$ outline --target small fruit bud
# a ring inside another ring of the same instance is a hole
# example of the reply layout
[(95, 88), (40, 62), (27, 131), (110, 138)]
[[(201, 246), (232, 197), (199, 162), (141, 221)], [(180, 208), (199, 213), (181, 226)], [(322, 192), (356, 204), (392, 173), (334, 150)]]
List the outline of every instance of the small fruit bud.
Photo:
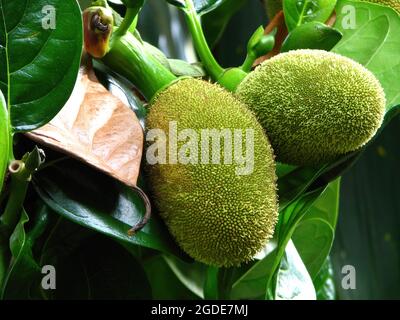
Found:
[(109, 46), (110, 38), (112, 33), (113, 25), (113, 17), (111, 9), (96, 6), (87, 8), (83, 13), (84, 33), (84, 46), (87, 53), (92, 56), (96, 58), (101, 58), (105, 56), (109, 50)]
[(272, 35), (265, 35), (261, 37), (258, 42), (253, 48), (253, 49), (255, 56), (260, 57), (268, 53), (274, 48), (275, 42), (275, 37)]

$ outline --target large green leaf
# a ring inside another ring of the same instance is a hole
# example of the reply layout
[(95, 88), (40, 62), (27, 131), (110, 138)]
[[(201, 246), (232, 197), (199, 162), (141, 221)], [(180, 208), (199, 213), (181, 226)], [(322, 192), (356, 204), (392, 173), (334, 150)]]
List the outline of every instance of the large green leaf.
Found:
[(316, 295), (312, 280), (305, 266), (292, 241), (289, 241), (286, 247), (285, 252), (276, 275), (275, 300), (316, 300)]
[(398, 54), (400, 51), (400, 15), (390, 8), (372, 3), (346, 0), (339, 0), (336, 11), (338, 16), (336, 20), (335, 27), (343, 33), (343, 38), (335, 47), (333, 51), (359, 62), (371, 71), (380, 81), (385, 91), (387, 102), (387, 108), (400, 104), (400, 55)]
[(64, 105), (71, 93), (78, 73), (82, 48), (82, 30), (81, 13), (76, 0), (20, 0), (18, 1), (0, 1), (0, 90), (5, 93), (10, 113), (11, 123), (15, 131), (23, 131), (32, 130), (43, 125), (52, 119)]
[(22, 211), (21, 218), (10, 238), (10, 248), (13, 258), (9, 268), (0, 293), (1, 299), (37, 299), (41, 297), (40, 283), (41, 269), (38, 263), (33, 256), (33, 246), (36, 239), (43, 231), (49, 214), (44, 206), (38, 214), (34, 226), (28, 234), (25, 227), (29, 220), (27, 213), (23, 209)]
[(337, 0), (283, 0), (283, 8), (285, 17), (285, 21), (289, 31), (290, 31), (303, 24), (309, 22), (313, 21), (326, 22), (331, 15), (335, 7)]
[(194, 299), (200, 298), (191, 291), (179, 280), (171, 269), (168, 265), (164, 257), (159, 255), (149, 259), (143, 261), (143, 266), (145, 270), (149, 280), (151, 284), (152, 294), (153, 299), (183, 300)]
[(339, 196), (340, 178), (334, 182), (330, 183), (323, 193), (313, 205), (303, 219), (299, 222), (293, 235), (292, 239), (312, 279), (316, 277), (327, 258), (331, 249), (333, 242), (337, 219), (339, 206)]
[(204, 298), (204, 285), (206, 276), (207, 266), (201, 263), (195, 262), (190, 263), (186, 263), (178, 259), (173, 256), (168, 255), (164, 255), (164, 258), (167, 264), (175, 275), (181, 282), (184, 285), (193, 293), (200, 298)]
[(5, 174), (8, 163), (9, 157), (9, 146), (10, 140), (9, 142), (10, 137), (9, 130), (9, 121), (7, 108), (4, 97), (0, 90), (0, 192), (1, 194)]
[(291, 32), (289, 34), (283, 43), (280, 52), (286, 52), (291, 50), (304, 49), (317, 49), (329, 51), (339, 42), (343, 35), (336, 29), (326, 25), (324, 23), (313, 21), (306, 24), (301, 25), (297, 27)]
[(332, 263), (330, 258), (328, 257), (324, 263), (321, 269), (316, 277), (313, 281), (314, 285), (317, 295), (318, 300), (336, 300), (336, 289), (334, 281), (334, 275)]
[[(239, 11), (249, 0), (231, 0), (229, 1), (223, 1), (219, 7), (212, 11), (207, 13), (202, 16), (202, 24), (206, 38), (212, 48), (220, 38), (224, 32), (229, 22), (233, 15)], [(246, 10), (247, 8), (243, 9)]]
[(272, 296), (266, 291), (274, 285), (272, 280), (275, 279), (285, 253), (286, 247), (290, 240), (297, 225), (308, 211), (324, 190), (323, 188), (319, 188), (311, 192), (305, 193), (289, 205), (280, 213), (279, 222), (276, 228), (275, 235), (275, 240), (269, 242), (264, 253), (264, 257), (260, 260), (253, 262), (248, 268), (244, 267), (236, 271), (238, 274), (232, 286), (232, 290), (231, 297), (237, 299), (258, 299), (273, 298), (275, 290), (273, 290)]
[(134, 225), (141, 221), (145, 209), (142, 199), (133, 190), (119, 182), (73, 160), (68, 160), (49, 167), (36, 174), (33, 181), (35, 189), (48, 206), (64, 217), (76, 223), (132, 245), (138, 245), (175, 255), (184, 256), (178, 248), (158, 215), (154, 214), (146, 226), (134, 236), (128, 235), (128, 230)]
[(256, 299), (261, 300), (265, 299), (267, 284), (269, 280), (273, 275), (273, 268), (277, 252), (277, 245), (275, 241), (271, 241), (266, 245), (265, 255), (263, 258), (252, 263), (249, 268), (242, 267), (241, 270), (236, 270), (239, 274), (232, 285), (231, 298), (234, 299)]

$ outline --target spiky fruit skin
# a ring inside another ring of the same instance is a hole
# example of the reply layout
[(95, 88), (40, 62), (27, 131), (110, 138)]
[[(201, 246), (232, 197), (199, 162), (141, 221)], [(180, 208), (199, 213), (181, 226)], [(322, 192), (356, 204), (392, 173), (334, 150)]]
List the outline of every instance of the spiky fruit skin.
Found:
[[(177, 121), (178, 130), (193, 129), (200, 135), (201, 129), (240, 129), (244, 137), (246, 129), (254, 129), (254, 171), (248, 175), (236, 175), (236, 164), (181, 164), (147, 165), (147, 171), (156, 206), (172, 234), (182, 249), (196, 260), (206, 264), (221, 267), (236, 266), (248, 261), (265, 246), (268, 239), (272, 237), (278, 214), (275, 166), (273, 151), (268, 140), (253, 114), (233, 95), (220, 87), (201, 80), (185, 79), (177, 82), (163, 91), (153, 101), (147, 120), (148, 129), (161, 129), (168, 134), (169, 121)], [(181, 146), (185, 142), (178, 142), (178, 151)], [(221, 160), (224, 152), (221, 150)]]
[(372, 73), (356, 62), (350, 59), (337, 54), (320, 50), (296, 50), (278, 55), (271, 59), (266, 61), (247, 77), (239, 86), (237, 90), (238, 97), (252, 109), (265, 129), (273, 147), (278, 161), (296, 165), (317, 165), (334, 159), (341, 155), (358, 149), (370, 140), (374, 135), (382, 122), (385, 110), (385, 95), (379, 82)]
[(391, 7), (392, 8), (399, 13), (400, 13), (400, 0), (365, 0), (365, 1), (373, 3), (375, 3)]

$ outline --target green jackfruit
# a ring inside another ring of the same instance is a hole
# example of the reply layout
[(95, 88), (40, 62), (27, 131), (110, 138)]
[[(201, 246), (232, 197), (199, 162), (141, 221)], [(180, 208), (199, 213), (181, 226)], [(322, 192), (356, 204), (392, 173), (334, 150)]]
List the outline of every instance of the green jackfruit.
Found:
[(368, 2), (375, 3), (391, 7), (399, 13), (400, 13), (400, 0), (368, 0), (363, 2)]
[[(252, 113), (232, 94), (217, 85), (194, 79), (184, 79), (176, 82), (160, 93), (152, 101), (147, 120), (148, 137), (151, 129), (160, 129), (165, 132), (168, 148), (172, 145), (171, 123), (176, 122), (178, 132), (189, 128), (200, 137), (204, 130), (211, 129), (221, 130), (226, 129), (230, 132), (237, 130), (245, 139), (234, 146), (235, 152), (237, 147), (243, 147), (243, 154), (247, 149), (246, 129), (254, 133), (254, 154), (253, 169), (250, 174), (238, 175), (235, 160), (228, 164), (229, 155), (224, 152), (225, 143), (221, 143), (220, 148), (211, 148), (212, 143), (195, 153), (199, 159), (187, 164), (171, 164), (171, 158), (164, 164), (147, 165), (147, 172), (155, 204), (173, 236), (184, 251), (196, 260), (211, 265), (222, 267), (236, 266), (248, 261), (265, 246), (266, 242), (272, 236), (278, 215), (275, 166), (273, 151), (263, 130)], [(221, 157), (220, 164), (205, 164), (200, 159), (202, 154), (214, 152)], [(188, 143), (186, 139), (177, 143), (179, 151)], [(153, 144), (148, 143), (147, 154)]]
[(296, 50), (278, 55), (271, 59), (266, 61), (253, 72), (248, 75), (238, 87), (237, 94), (242, 101), (252, 109), (265, 129), (273, 147), (278, 161), (298, 165), (316, 165), (332, 160), (343, 154), (356, 150), (368, 142), (374, 135), (382, 122), (385, 110), (385, 97), (384, 92), (379, 82), (372, 73), (356, 62), (350, 59), (337, 54), (320, 50)]

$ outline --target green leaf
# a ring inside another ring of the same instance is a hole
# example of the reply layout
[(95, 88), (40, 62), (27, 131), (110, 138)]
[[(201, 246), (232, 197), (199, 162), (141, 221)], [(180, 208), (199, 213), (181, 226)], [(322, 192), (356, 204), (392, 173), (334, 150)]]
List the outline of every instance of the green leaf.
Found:
[(55, 116), (65, 103), (71, 94), (78, 72), (82, 48), (82, 29), (81, 14), (77, 1), (53, 0), (22, 0), (18, 1), (0, 1), (0, 90), (7, 94), (7, 100), (11, 121), (14, 131), (23, 131), (32, 130), (45, 124)]
[(312, 280), (295, 247), (292, 241), (289, 241), (286, 247), (284, 256), (281, 261), (280, 266), (277, 272), (276, 281), (275, 300), (316, 300), (316, 295)]
[(196, 11), (199, 15), (203, 15), (212, 11), (216, 9), (225, 3), (230, 2), (234, 2), (231, 0), (165, 0), (176, 7), (185, 9), (188, 8), (188, 2), (192, 2)]
[(336, 296), (336, 290), (334, 280), (334, 275), (332, 263), (328, 256), (317, 276), (313, 281), (314, 285), (317, 295), (317, 300), (335, 300)]
[(326, 165), (321, 166), (317, 168), (305, 167), (295, 167), (286, 172), (280, 173), (282, 167), (287, 168), (287, 166), (279, 163), (277, 164), (278, 180), (279, 206), (279, 210), (282, 211), (289, 205), (293, 202), (311, 187), (314, 182), (326, 171), (327, 167)]
[(0, 193), (1, 193), (3, 185), (5, 173), (7, 169), (9, 157), (10, 139), (9, 128), (9, 121), (7, 108), (4, 97), (0, 90)]
[(276, 228), (274, 240), (270, 240), (260, 258), (246, 267), (237, 268), (234, 276), (235, 280), (232, 286), (231, 298), (235, 299), (264, 299), (270, 296), (266, 289), (270, 289), (274, 278), (276, 281), (276, 275), (285, 252), (286, 246), (289, 242), (298, 223), (304, 216), (322, 192), (324, 188), (319, 188), (311, 192), (305, 193), (280, 212), (279, 222)]
[(211, 300), (217, 300), (218, 298), (218, 276), (219, 268), (210, 266), (207, 269), (207, 271), (204, 286), (204, 299)]
[(247, 50), (249, 52), (253, 50), (258, 44), (263, 37), (264, 35), (264, 28), (263, 26), (259, 26), (255, 31), (248, 41)]
[(150, 259), (143, 261), (143, 266), (145, 270), (149, 280), (151, 284), (152, 294), (153, 299), (160, 300), (166, 300), (164, 299), (173, 300), (179, 300), (198, 299), (198, 297), (191, 291), (185, 287), (182, 283), (171, 270), (163, 256), (159, 255)]
[(197, 11), (199, 15), (201, 15), (205, 14), (214, 10), (220, 6), (225, 2), (229, 2), (231, 0), (193, 0), (196, 10)]
[(195, 64), (191, 64), (183, 60), (175, 59), (168, 59), (169, 67), (172, 73), (177, 76), (204, 77), (206, 74), (204, 70), (201, 66)]
[(231, 299), (251, 299), (264, 300), (266, 295), (266, 290), (269, 279), (273, 277), (273, 271), (277, 250), (277, 245), (276, 241), (271, 240), (266, 246), (263, 258), (251, 263), (248, 268), (242, 267), (236, 271), (239, 274), (232, 286)]
[(313, 21), (309, 23), (301, 25), (297, 27), (291, 32), (289, 34), (285, 40), (282, 45), (281, 52), (286, 52), (291, 50), (302, 49), (317, 49), (329, 51), (339, 42), (342, 37), (341, 32), (334, 28), (328, 26), (320, 22)]
[(207, 13), (202, 16), (202, 24), (204, 31), (205, 36), (207, 40), (211, 47), (214, 47), (216, 43), (221, 37), (225, 30), (230, 20), (236, 12), (237, 13), (249, 0), (227, 0), (229, 1), (224, 1), (214, 10)]
[(41, 268), (33, 255), (33, 246), (37, 237), (42, 233), (47, 221), (48, 213), (45, 207), (43, 207), (38, 214), (36, 218), (35, 225), (29, 233), (26, 232), (26, 225), (29, 220), (27, 213), (23, 209), (22, 211), (20, 220), (10, 238), (10, 248), (13, 258), (7, 273), (0, 295), (1, 299), (37, 299), (43, 296), (40, 289)]
[(339, 204), (339, 200), (340, 178), (330, 184), (309, 210), (302, 220), (298, 224), (294, 233), (292, 239), (312, 279), (315, 278), (326, 260), (332, 247), (338, 214)]
[(337, 0), (283, 0), (283, 6), (285, 21), (289, 31), (291, 31), (297, 27), (303, 24), (313, 21), (326, 22), (331, 15), (335, 7)]
[[(46, 204), (62, 216), (76, 223), (132, 245), (138, 245), (168, 253), (181, 257), (185, 257), (175, 243), (158, 215), (154, 214), (146, 226), (134, 236), (128, 236), (128, 230), (142, 219), (145, 210), (142, 199), (130, 188), (100, 173), (73, 160), (68, 160), (46, 168), (36, 174), (33, 181), (35, 189)], [(102, 198), (98, 195), (107, 195)]]
[(180, 8), (184, 8), (186, 7), (185, 0), (165, 0), (169, 3), (175, 6)]
[(384, 89), (387, 100), (387, 110), (393, 106), (400, 104), (400, 55), (397, 53), (400, 52), (400, 16), (391, 8), (367, 2), (352, 1), (346, 0), (339, 0), (336, 11), (337, 17), (335, 27), (343, 33), (343, 38), (335, 47), (333, 51), (359, 62), (372, 72), (380, 81)]
[(190, 263), (186, 263), (172, 256), (168, 255), (163, 255), (164, 259), (171, 270), (184, 286), (200, 298), (204, 298), (204, 285), (206, 277), (207, 266), (201, 263), (196, 262)]

